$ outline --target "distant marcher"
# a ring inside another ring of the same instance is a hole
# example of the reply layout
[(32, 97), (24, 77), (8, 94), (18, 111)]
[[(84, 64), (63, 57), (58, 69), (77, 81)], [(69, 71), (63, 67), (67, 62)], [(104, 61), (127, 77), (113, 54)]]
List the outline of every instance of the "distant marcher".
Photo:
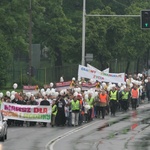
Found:
[(91, 93), (88, 94), (88, 99), (86, 99), (87, 102), (90, 107), (90, 109), (88, 111), (89, 115), (88, 113), (88, 121), (91, 121), (93, 118), (92, 114), (93, 116), (94, 103), (94, 98), (93, 98)]
[[(44, 98), (45, 99), (41, 101), (40, 104), (41, 105), (45, 106), (49, 106), (50, 104), (49, 100), (48, 102), (46, 95)], [(43, 122), (43, 126), (46, 127), (47, 125), (47, 123)]]
[[(30, 101), (30, 105), (38, 105), (38, 103), (36, 101), (34, 96), (31, 96)], [(29, 126), (35, 126), (36, 124), (36, 122), (29, 122)]]
[(147, 82), (145, 87), (146, 93), (148, 100), (149, 103), (150, 101), (150, 77), (148, 77), (148, 82)]
[(55, 121), (58, 109), (57, 111), (56, 99), (55, 101), (55, 98), (52, 102), (52, 108), (51, 121), (51, 126), (54, 127), (55, 125)]
[(94, 100), (94, 106), (95, 116), (96, 118), (100, 118), (100, 110), (101, 112), (100, 107), (100, 101), (98, 96), (96, 96)]
[(103, 91), (99, 94), (100, 108), (102, 116), (102, 120), (103, 119), (105, 118), (106, 108), (106, 107), (108, 103), (108, 96), (105, 90), (101, 90)]
[(79, 117), (80, 107), (81, 109), (80, 103), (76, 96), (75, 96), (71, 102), (72, 118), (72, 125), (74, 126), (78, 126), (79, 121)]
[(131, 90), (131, 101), (132, 109), (135, 110), (136, 110), (137, 106), (137, 101), (139, 97), (139, 91), (137, 85), (134, 85), (132, 89)]
[[(20, 95), (18, 98), (17, 104), (24, 105), (25, 105), (25, 102), (24, 102), (22, 97)], [(23, 126), (24, 122), (25, 121), (20, 120), (16, 120), (16, 125), (19, 126)]]
[(65, 108), (65, 106), (66, 104), (64, 99), (63, 96), (59, 96), (57, 100), (56, 101), (57, 109), (58, 109), (56, 117), (56, 120), (55, 121), (57, 126), (64, 126), (66, 123)]
[(117, 110), (118, 102), (118, 92), (115, 88), (114, 86), (111, 91), (109, 93), (109, 98), (110, 102), (109, 103), (110, 105), (111, 115), (115, 116), (116, 110)]
[(121, 91), (120, 95), (121, 99), (121, 106), (122, 110), (126, 112), (128, 110), (129, 104), (130, 93), (128, 88), (126, 88), (122, 91)]

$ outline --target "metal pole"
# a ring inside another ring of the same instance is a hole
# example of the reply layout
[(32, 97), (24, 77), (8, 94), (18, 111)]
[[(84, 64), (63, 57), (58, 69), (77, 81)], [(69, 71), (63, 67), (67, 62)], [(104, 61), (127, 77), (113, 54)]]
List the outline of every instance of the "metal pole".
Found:
[(115, 60), (115, 71), (117, 74), (117, 57)]
[(22, 84), (22, 66), (21, 68), (21, 86)]
[(31, 59), (32, 45), (32, 7), (31, 0), (29, 0), (29, 18), (30, 16), (29, 23), (29, 85), (31, 85), (31, 70), (32, 64)]
[(45, 66), (45, 84), (46, 86), (46, 82), (47, 74), (47, 70)]
[(86, 20), (86, 0), (83, 0), (83, 14), (82, 27), (82, 64), (84, 67), (85, 63), (85, 34)]

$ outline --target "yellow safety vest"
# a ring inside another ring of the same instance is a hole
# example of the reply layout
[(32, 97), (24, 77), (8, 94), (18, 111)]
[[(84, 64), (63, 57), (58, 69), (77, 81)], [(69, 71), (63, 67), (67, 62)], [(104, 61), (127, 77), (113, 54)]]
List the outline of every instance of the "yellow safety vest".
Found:
[(110, 100), (117, 100), (117, 91), (112, 92), (111, 90), (110, 92)]
[(88, 99), (87, 100), (88, 105), (90, 105), (90, 108), (93, 108), (93, 104), (94, 98), (90, 97), (92, 98)]
[(80, 103), (78, 99), (75, 103), (74, 99), (71, 103), (71, 106), (73, 111), (76, 110), (80, 110)]
[(57, 114), (57, 105), (56, 104), (52, 106), (52, 114), (55, 115)]
[(122, 95), (122, 100), (127, 100), (129, 95), (129, 92), (124, 92), (123, 90)]

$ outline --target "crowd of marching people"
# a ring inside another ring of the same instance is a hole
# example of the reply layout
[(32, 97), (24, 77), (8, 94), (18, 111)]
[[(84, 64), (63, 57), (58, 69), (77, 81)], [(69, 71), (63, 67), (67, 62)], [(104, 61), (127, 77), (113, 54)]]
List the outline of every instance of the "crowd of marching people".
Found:
[[(38, 93), (34, 94), (30, 93), (26, 93), (20, 92), (21, 93), (16, 93), (12, 96), (8, 94), (2, 97), (1, 100), (2, 102), (13, 103), (24, 105), (41, 105), (52, 106), (51, 119), (51, 124), (50, 122), (51, 127), (58, 126), (78, 126), (84, 123), (92, 121), (94, 118), (98, 118), (105, 119), (105, 116), (108, 115), (114, 117), (118, 111), (125, 113), (130, 110), (136, 110), (139, 105), (144, 102), (145, 98), (147, 97), (150, 103), (150, 78), (140, 74), (133, 76), (132, 75), (126, 76), (125, 82), (124, 84), (118, 83), (119, 84), (109, 83), (102, 82), (102, 83), (96, 82), (99, 84), (99, 88), (95, 89), (91, 89), (83, 91), (81, 86), (82, 82), (92, 82), (90, 81), (86, 81), (83, 79), (80, 81), (76, 81), (74, 78), (72, 81), (74, 84), (74, 88), (64, 89), (60, 91), (56, 91), (55, 87), (46, 88), (46, 89), (42, 88)], [(16, 120), (8, 120), (8, 126), (24, 126), (25, 122), (29, 126), (35, 126), (38, 122), (27, 122)], [(46, 127), (48, 123), (40, 123), (40, 125)]]

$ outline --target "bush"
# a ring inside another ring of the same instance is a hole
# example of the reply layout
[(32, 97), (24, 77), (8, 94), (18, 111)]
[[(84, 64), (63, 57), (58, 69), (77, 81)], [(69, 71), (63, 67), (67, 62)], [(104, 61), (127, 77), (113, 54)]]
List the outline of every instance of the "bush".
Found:
[[(22, 77), (22, 81), (19, 80), (17, 83), (18, 85), (22, 87), (24, 85), (29, 85), (29, 76), (27, 75), (23, 75)], [(35, 79), (34, 77), (31, 77), (31, 85), (34, 85), (43, 86), (43, 84)]]

